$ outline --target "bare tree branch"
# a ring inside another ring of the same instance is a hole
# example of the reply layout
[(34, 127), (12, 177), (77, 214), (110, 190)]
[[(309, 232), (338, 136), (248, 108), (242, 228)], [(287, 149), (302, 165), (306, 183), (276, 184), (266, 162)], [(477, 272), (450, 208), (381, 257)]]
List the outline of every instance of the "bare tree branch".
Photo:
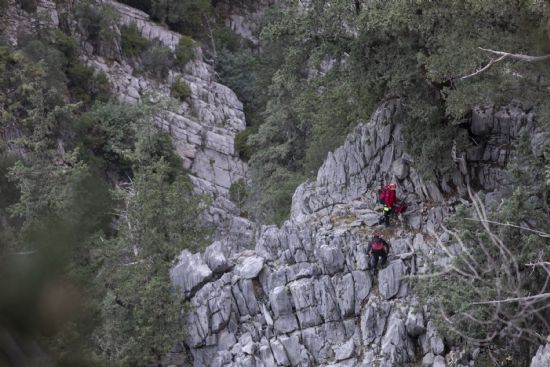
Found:
[(550, 293), (542, 293), (544, 294), (539, 294), (531, 296), (520, 297), (503, 299), (504, 300), (493, 300), (489, 301), (477, 302), (470, 303), (470, 305), (476, 305), (493, 304), (506, 303), (517, 302), (542, 299), (549, 298), (550, 298)]
[(482, 51), (493, 54), (499, 56), (498, 58), (491, 58), (487, 64), (481, 68), (470, 74), (457, 78), (456, 79), (460, 80), (464, 80), (478, 75), (484, 72), (490, 68), (495, 64), (500, 62), (506, 59), (509, 59), (527, 62), (535, 62), (544, 61), (550, 59), (550, 54), (535, 56), (522, 54), (518, 54), (495, 50), (478, 47)]
[(502, 56), (496, 59), (492, 59), (483, 67), (470, 74), (457, 78), (460, 80), (464, 80), (478, 75), (489, 69), (490, 67), (506, 58), (506, 56)]
[[(527, 227), (515, 225), (514, 224), (504, 223), (494, 221), (486, 220), (482, 220), (484, 221), (488, 223), (493, 224), (504, 226), (512, 227), (528, 231), (535, 233), (541, 237), (546, 238), (550, 238), (550, 234), (542, 231), (531, 229)], [(465, 220), (481, 222), (483, 221), (479, 219), (473, 218), (465, 218)]]
[(534, 62), (543, 61), (549, 59), (550, 59), (550, 54), (543, 55), (539, 56), (535, 56), (522, 54), (517, 54), (500, 51), (478, 47), (480, 50), (497, 55), (516, 60), (528, 62)]

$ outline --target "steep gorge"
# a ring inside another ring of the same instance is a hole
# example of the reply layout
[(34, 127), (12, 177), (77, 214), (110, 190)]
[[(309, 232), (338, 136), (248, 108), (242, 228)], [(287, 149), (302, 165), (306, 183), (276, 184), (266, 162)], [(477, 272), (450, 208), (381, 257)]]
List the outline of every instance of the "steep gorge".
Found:
[[(468, 185), (485, 194), (485, 205), (490, 206), (513, 193), (508, 167), (522, 136), (528, 136), (532, 156), (541, 157), (550, 144), (550, 136), (541, 128), (534, 113), (513, 104), (499, 110), (476, 108), (463, 128), (478, 144), (455, 159), (455, 169), (436, 180), (425, 180), (415, 168), (414, 158), (406, 151), (401, 99), (392, 98), (380, 104), (367, 122), (358, 124), (340, 148), (328, 154), (315, 179), (299, 186), (293, 195), (290, 219), (279, 227), (273, 225), (261, 226), (241, 216), (239, 208), (229, 200), (229, 188), (239, 180), (249, 181), (247, 164), (240, 159), (234, 144), (235, 135), (246, 127), (243, 106), (233, 91), (218, 82), (212, 67), (204, 62), (200, 46), (193, 49), (197, 58), (187, 64), (183, 72), (171, 71), (165, 80), (159, 81), (140, 73), (115, 50), (111, 60), (95, 54), (92, 46), (81, 39), (81, 61), (107, 75), (116, 96), (121, 102), (135, 104), (146, 98), (167, 98), (173, 81), (183, 78), (190, 86), (191, 96), (174, 109), (156, 115), (156, 124), (169, 133), (197, 192), (211, 194), (214, 199), (205, 218), (216, 226), (215, 242), (197, 254), (184, 249), (170, 272), (172, 283), (190, 303), (184, 343), (193, 358), (178, 361), (178, 347), (165, 364), (204, 366), (373, 366), (382, 367), (415, 365), (430, 366), (473, 366), (478, 351), (460, 348), (443, 339), (437, 329), (430, 306), (422, 302), (415, 293), (414, 276), (429, 274), (431, 261), (445, 267), (460, 248), (442, 227), (461, 205), (468, 207)], [(403, 221), (382, 232), (393, 248), (388, 266), (374, 278), (368, 270), (367, 243), (380, 215), (373, 209), (380, 181), (398, 182), (398, 196), (410, 205)], [(175, 50), (181, 36), (151, 21), (148, 15), (131, 7), (108, 0), (119, 15), (119, 25), (135, 23), (143, 36)], [(10, 1), (8, 38), (15, 43), (18, 35), (31, 27), (31, 17)], [(253, 42), (258, 42), (247, 22), (248, 14), (233, 14), (227, 23)], [(38, 8), (57, 28), (60, 16), (54, 2), (41, 1)], [(543, 366), (549, 355), (541, 348), (532, 366)]]

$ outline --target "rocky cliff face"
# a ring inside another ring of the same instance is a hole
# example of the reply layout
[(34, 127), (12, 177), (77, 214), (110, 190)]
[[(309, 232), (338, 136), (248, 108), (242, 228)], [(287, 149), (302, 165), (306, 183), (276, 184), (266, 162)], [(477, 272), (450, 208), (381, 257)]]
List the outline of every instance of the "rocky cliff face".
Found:
[(265, 0), (245, 1), (223, 0), (216, 3), (216, 13), (223, 15), (225, 25), (239, 35), (250, 42), (255, 46), (259, 46), (259, 40), (258, 35), (262, 16), (267, 9), (283, 2), (280, 0)]
[[(401, 366), (423, 358), (435, 365), (444, 365), (444, 344), (429, 319), (429, 310), (419, 304), (402, 277), (419, 271), (423, 261), (414, 257), (416, 250), (435, 248), (423, 233), (405, 224), (386, 232), (386, 238), (392, 238), (393, 256), (388, 267), (381, 271), (375, 280), (367, 269), (366, 240), (380, 216), (369, 208), (373, 201), (368, 190), (376, 185), (381, 174), (398, 173), (402, 181), (400, 195), (430, 202), (430, 209), (416, 205), (408, 219), (416, 227), (437, 228), (438, 223), (449, 211), (441, 194), (433, 198), (410, 164), (410, 159), (404, 152), (398, 120), (400, 103), (393, 101), (381, 106), (369, 122), (359, 126), (342, 147), (329, 156), (321, 169), (315, 183), (305, 183), (297, 189), (293, 199), (292, 218), (281, 227), (263, 226), (257, 238), (255, 251), (224, 257), (227, 266), (219, 267), (218, 252), (208, 249), (203, 257), (182, 254), (179, 265), (171, 270), (172, 279), (191, 300), (192, 308), (189, 318), (190, 331), (186, 342), (191, 348), (196, 366), (306, 366), (314, 365), (363, 366)], [(195, 276), (188, 276), (190, 268)]]
[[(216, 81), (215, 73), (211, 66), (202, 61), (202, 51), (197, 46), (195, 59), (187, 64), (183, 73), (171, 71), (167, 79), (161, 82), (139, 74), (125, 61), (108, 61), (101, 57), (93, 54), (87, 56), (87, 63), (106, 73), (120, 100), (129, 103), (134, 103), (154, 93), (167, 98), (170, 94), (170, 87), (174, 81), (183, 78), (191, 87), (191, 94), (187, 101), (181, 103), (176, 110), (164, 111), (157, 116), (157, 124), (168, 132), (173, 139), (177, 152), (183, 160), (184, 167), (190, 171), (190, 177), (198, 191), (213, 194), (214, 202), (209, 211), (209, 220), (216, 225), (218, 237), (223, 238), (234, 236), (244, 239), (242, 246), (248, 246), (253, 237), (253, 224), (239, 215), (239, 210), (228, 198), (228, 192), (233, 182), (240, 180), (247, 181), (247, 165), (239, 157), (234, 145), (235, 135), (246, 127), (243, 106), (233, 91)], [(135, 23), (144, 38), (157, 41), (174, 50), (180, 39), (180, 35), (152, 22), (147, 14), (125, 5), (110, 0), (106, 2), (118, 11), (120, 24)]]
[[(225, 252), (218, 242), (214, 244), (202, 255), (184, 252), (171, 272), (172, 280), (190, 300), (189, 333), (185, 343), (191, 348), (195, 366), (402, 366), (421, 362), (423, 366), (466, 366), (470, 364), (470, 353), (447, 348), (430, 318), (429, 307), (419, 304), (407, 276), (427, 272), (426, 259), (435, 259), (445, 266), (446, 256), (438, 256), (442, 252), (433, 235), (439, 233), (442, 243), (451, 253), (459, 250), (439, 228), (444, 219), (453, 213), (455, 204), (467, 202), (460, 195), (465, 192), (467, 180), (493, 192), (486, 200), (493, 200), (507, 190), (504, 171), (508, 158), (513, 152), (510, 148), (524, 131), (530, 133), (533, 149), (537, 150), (538, 135), (534, 116), (512, 107), (501, 111), (476, 111), (469, 127), (478, 144), (476, 150), (457, 160), (457, 171), (440, 182), (424, 181), (415, 170), (413, 160), (405, 151), (401, 129), (399, 100), (392, 100), (382, 105), (367, 123), (359, 125), (340, 148), (330, 154), (319, 171), (315, 182), (306, 182), (297, 189), (293, 198), (291, 218), (280, 227), (263, 225), (257, 237), (255, 250), (238, 254)], [(366, 245), (379, 216), (372, 208), (380, 179), (398, 182), (398, 196), (411, 204), (403, 222), (384, 232), (384, 237), (391, 240), (393, 252), (388, 266), (374, 278), (367, 269)]]
[[(114, 94), (121, 102), (136, 103), (145, 98), (169, 98), (171, 84), (182, 77), (189, 85), (191, 90), (191, 95), (186, 101), (179, 104), (176, 109), (161, 111), (156, 118), (157, 124), (169, 133), (173, 140), (177, 152), (183, 161), (183, 168), (187, 169), (197, 191), (212, 194), (214, 201), (206, 218), (217, 226), (217, 235), (221, 238), (237, 236), (249, 244), (253, 237), (253, 224), (239, 215), (239, 210), (229, 199), (228, 191), (232, 183), (239, 180), (248, 181), (247, 164), (240, 159), (234, 145), (234, 138), (237, 133), (245, 128), (246, 124), (242, 104), (232, 90), (216, 81), (215, 73), (211, 66), (202, 61), (202, 51), (199, 47), (195, 48), (196, 58), (187, 64), (183, 72), (171, 71), (165, 80), (159, 81), (141, 73), (122, 57), (120, 47), (116, 45), (100, 54), (110, 56), (107, 58), (94, 53), (94, 48), (83, 39), (80, 39), (81, 59), (87, 64), (106, 74), (112, 86)], [(48, 0), (40, 0), (38, 4), (37, 14), (33, 15), (22, 10), (13, 2), (9, 7), (7, 37), (12, 44), (16, 44), (18, 36), (33, 29), (36, 25), (35, 17), (49, 27), (56, 29), (59, 25), (59, 14), (70, 12), (67, 4), (56, 4)], [(117, 14), (118, 23), (113, 29), (114, 34), (119, 32), (118, 26), (134, 22), (143, 37), (174, 49), (182, 36), (156, 24), (150, 20), (148, 15), (138, 10), (115, 1), (105, 0), (105, 4), (113, 7)], [(73, 26), (75, 34), (79, 35), (79, 26), (76, 22)]]

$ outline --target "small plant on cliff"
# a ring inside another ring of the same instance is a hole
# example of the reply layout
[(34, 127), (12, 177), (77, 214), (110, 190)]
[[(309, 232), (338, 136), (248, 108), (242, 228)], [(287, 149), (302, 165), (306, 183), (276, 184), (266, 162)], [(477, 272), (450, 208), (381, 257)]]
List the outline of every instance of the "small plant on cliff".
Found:
[(246, 202), (248, 196), (246, 183), (245, 183), (244, 179), (239, 179), (231, 184), (229, 191), (229, 196), (230, 200), (238, 206), (242, 210)]
[(171, 68), (173, 67), (174, 63), (174, 55), (171, 49), (163, 45), (159, 44), (153, 44), (143, 53), (142, 58), (142, 64), (145, 70), (153, 77), (161, 80), (167, 77)]
[(191, 89), (188, 83), (184, 80), (180, 78), (181, 79), (178, 79), (172, 84), (171, 89), (171, 96), (181, 101), (185, 101), (191, 94)]
[(104, 56), (108, 56), (106, 51), (113, 48), (115, 44), (118, 40), (115, 30), (118, 14), (110, 5), (106, 5), (95, 0), (90, 0), (85, 2), (78, 2), (75, 8), (75, 17), (78, 21), (81, 28), (84, 32), (84, 35), (94, 48), (94, 51)]
[(176, 48), (175, 53), (176, 61), (179, 66), (185, 66), (187, 63), (195, 58), (194, 47), (195, 47), (195, 43), (191, 37), (187, 36), (182, 36)]
[(236, 134), (234, 144), (240, 158), (246, 161), (250, 159), (252, 152), (251, 147), (248, 145), (247, 140), (253, 130), (248, 128)]
[(128, 25), (124, 25), (120, 27), (121, 37), (121, 42), (123, 53), (128, 57), (136, 57), (142, 54), (146, 49), (149, 45), (150, 42), (140, 34), (139, 30), (135, 22), (132, 22)]
[(23, 10), (24, 10), (29, 13), (34, 13), (37, 9), (38, 1), (36, 0), (18, 0), (18, 2)]

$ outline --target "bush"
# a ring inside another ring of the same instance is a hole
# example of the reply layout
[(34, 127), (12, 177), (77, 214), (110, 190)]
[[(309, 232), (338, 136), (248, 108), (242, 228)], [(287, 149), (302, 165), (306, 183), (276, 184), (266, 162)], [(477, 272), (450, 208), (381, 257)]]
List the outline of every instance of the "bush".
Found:
[(234, 144), (240, 158), (246, 161), (249, 160), (253, 152), (252, 147), (248, 143), (248, 138), (252, 133), (252, 129), (248, 128), (236, 134)]
[(163, 79), (167, 77), (169, 70), (173, 67), (174, 63), (174, 55), (170, 48), (159, 44), (155, 44), (150, 47), (146, 50), (142, 56), (142, 63), (145, 70), (147, 72), (152, 76), (158, 79)]
[(118, 14), (111, 6), (105, 5), (92, 0), (85, 2), (78, 2), (75, 12), (75, 17), (82, 28), (87, 40), (94, 46), (94, 51), (103, 56), (111, 56), (108, 51), (115, 48), (116, 38), (116, 33), (114, 31)]
[(68, 35), (60, 30), (56, 30), (54, 34), (55, 38), (54, 44), (57, 49), (64, 54), (67, 61), (67, 63), (74, 63), (78, 62), (78, 45), (76, 41), (72, 36)]
[(94, 69), (79, 63), (69, 66), (67, 72), (67, 76), (69, 80), (69, 89), (74, 100), (86, 103), (90, 103), (97, 99), (105, 101), (110, 94), (110, 85), (108, 80), (104, 73), (96, 73)]
[(195, 43), (191, 37), (187, 36), (182, 36), (176, 48), (175, 55), (177, 64), (183, 67), (190, 61), (194, 59), (195, 55), (194, 51)]
[(214, 40), (217, 48), (221, 49), (225, 49), (231, 52), (237, 52), (241, 47), (241, 38), (239, 35), (229, 28), (224, 28), (217, 30), (214, 34)]
[(186, 81), (182, 79), (178, 79), (172, 84), (171, 89), (171, 96), (181, 101), (183, 101), (187, 99), (191, 94), (191, 89), (189, 85)]
[(231, 184), (229, 191), (229, 197), (231, 201), (237, 205), (239, 209), (242, 209), (244, 206), (248, 197), (247, 187), (245, 182), (243, 179), (239, 179)]
[[(38, 2), (37, 0), (20, 0), (18, 1), (22, 9), (29, 13), (31, 13), (35, 12), (37, 8)], [(0, 6), (1, 8), (1, 4)]]
[(137, 26), (135, 22), (131, 22), (129, 25), (125, 25), (120, 27), (121, 37), (121, 43), (123, 52), (126, 57), (136, 57), (140, 55), (145, 51), (149, 44), (149, 42), (146, 38), (142, 37)]
[(211, 0), (195, 0), (175, 1), (151, 0), (151, 11), (153, 18), (169, 25), (171, 29), (184, 34), (199, 34), (202, 30), (202, 19), (207, 16), (212, 12)]

